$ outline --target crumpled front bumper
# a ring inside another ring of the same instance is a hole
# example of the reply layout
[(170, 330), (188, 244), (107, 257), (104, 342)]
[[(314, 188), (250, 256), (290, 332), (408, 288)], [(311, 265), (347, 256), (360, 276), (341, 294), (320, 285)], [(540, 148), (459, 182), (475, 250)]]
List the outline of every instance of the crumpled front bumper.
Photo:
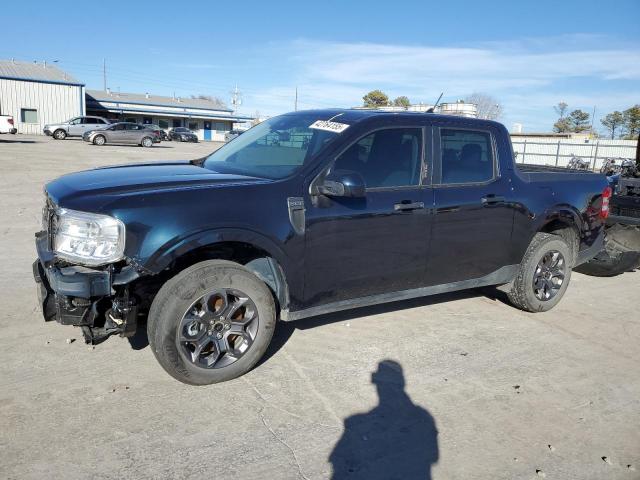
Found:
[(115, 272), (112, 268), (94, 269), (78, 265), (58, 265), (54, 254), (48, 247), (48, 237), (46, 232), (40, 232), (35, 235), (38, 255), (32, 266), (33, 274), (37, 287), (38, 300), (45, 321), (56, 321), (61, 324), (82, 327), (84, 337), (87, 343), (97, 343), (112, 334), (119, 333), (124, 336), (134, 335), (137, 325), (137, 309), (134, 302), (128, 296), (127, 285), (140, 276), (132, 266), (126, 266)]

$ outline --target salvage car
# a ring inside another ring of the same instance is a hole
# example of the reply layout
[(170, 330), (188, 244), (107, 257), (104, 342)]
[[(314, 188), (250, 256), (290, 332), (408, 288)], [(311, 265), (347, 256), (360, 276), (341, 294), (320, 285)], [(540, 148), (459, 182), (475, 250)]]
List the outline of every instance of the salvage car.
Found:
[(0, 115), (0, 134), (8, 133), (11, 134), (16, 134), (17, 130), (14, 125), (14, 120), (13, 116), (7, 115)]
[(160, 143), (160, 137), (154, 130), (143, 125), (130, 122), (119, 122), (102, 128), (85, 132), (83, 136), (83, 140), (98, 146), (102, 146), (106, 144), (128, 144), (139, 145), (145, 147), (151, 147), (156, 143)]
[(81, 116), (79, 117), (75, 117), (65, 122), (54, 124), (48, 124), (44, 126), (43, 133), (48, 136), (52, 136), (55, 140), (63, 140), (69, 137), (81, 137), (88, 131), (107, 126), (111, 123), (109, 120), (105, 118), (96, 116)]
[(170, 141), (171, 140), (183, 142), (193, 142), (197, 143), (198, 139), (197, 135), (191, 130), (187, 128), (183, 127), (179, 127), (169, 130), (168, 136)]
[(607, 159), (601, 170), (607, 176), (614, 194), (610, 201), (610, 214), (606, 220), (605, 237), (605, 248), (595, 257), (578, 268), (579, 272), (589, 275), (603, 277), (611, 277), (636, 269), (640, 269), (640, 139), (638, 139), (636, 150), (636, 159)]
[(251, 369), (266, 352), (278, 320), (289, 321), (358, 307), (483, 286), (500, 286), (516, 308), (539, 313), (553, 308), (567, 291), (573, 268), (589, 260), (602, 249), (604, 223), (611, 191), (604, 176), (589, 172), (554, 171), (515, 163), (510, 138), (505, 126), (492, 121), (423, 113), (332, 109), (297, 112), (270, 118), (204, 158), (102, 168), (65, 175), (46, 184), (42, 228), (36, 235), (38, 258), (32, 266), (44, 319), (81, 327), (87, 342), (98, 343), (114, 333), (128, 338), (145, 324), (152, 351), (162, 367), (176, 379), (189, 384), (208, 384), (236, 378)]
[(145, 124), (144, 126), (154, 131), (161, 141), (167, 141), (168, 139), (168, 135), (166, 131), (157, 125), (153, 124)]

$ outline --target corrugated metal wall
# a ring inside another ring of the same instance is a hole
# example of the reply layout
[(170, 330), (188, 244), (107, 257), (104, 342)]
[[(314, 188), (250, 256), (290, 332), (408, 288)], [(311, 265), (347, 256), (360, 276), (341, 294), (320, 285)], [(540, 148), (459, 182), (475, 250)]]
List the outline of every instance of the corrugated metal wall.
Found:
[[(4, 115), (12, 115), (14, 119), (14, 124), (19, 133), (32, 134), (43, 134), (42, 130), (45, 124), (61, 122), (84, 113), (84, 87), (5, 79), (0, 79), (0, 113)], [(21, 117), (22, 108), (37, 110), (37, 123), (23, 123)]]
[(626, 140), (594, 139), (582, 142), (575, 139), (555, 139), (551, 137), (545, 137), (529, 138), (525, 140), (521, 137), (514, 137), (512, 141), (514, 151), (517, 155), (516, 162), (543, 165), (556, 165), (564, 168), (574, 155), (590, 163), (591, 168), (599, 169), (607, 157), (635, 158), (637, 140)]

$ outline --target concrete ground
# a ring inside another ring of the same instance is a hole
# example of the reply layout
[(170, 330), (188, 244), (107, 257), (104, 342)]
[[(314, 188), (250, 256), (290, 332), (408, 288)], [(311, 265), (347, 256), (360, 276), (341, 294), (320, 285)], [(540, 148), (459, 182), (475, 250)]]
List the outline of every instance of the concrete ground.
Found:
[(0, 413), (0, 478), (23, 479), (231, 478), (235, 479), (410, 478), (459, 479), (640, 479), (640, 272), (612, 278), (595, 278), (574, 274), (565, 298), (551, 313), (527, 314), (506, 305), (493, 290), (470, 291), (320, 317), (280, 326), (265, 360), (250, 373), (235, 381), (207, 387), (192, 387), (176, 382), (162, 370), (145, 344), (114, 338), (92, 349), (84, 344), (79, 330), (41, 321), (30, 268), (35, 255), (33, 233), (39, 228), (43, 183), (65, 172), (111, 164), (154, 159), (196, 158), (213, 149), (212, 144), (163, 143), (148, 150), (138, 147), (94, 147), (77, 140), (55, 141), (49, 138), (5, 135), (0, 136)]

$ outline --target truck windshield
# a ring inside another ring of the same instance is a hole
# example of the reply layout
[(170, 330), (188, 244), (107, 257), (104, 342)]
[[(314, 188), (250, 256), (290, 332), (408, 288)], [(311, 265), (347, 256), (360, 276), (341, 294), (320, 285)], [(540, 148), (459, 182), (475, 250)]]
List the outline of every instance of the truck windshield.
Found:
[(232, 173), (276, 179), (288, 176), (303, 166), (306, 161), (337, 136), (334, 132), (308, 128), (318, 120), (317, 116), (306, 114), (288, 114), (269, 119), (250, 129), (223, 146), (207, 158), (204, 163), (204, 167), (221, 173)]

